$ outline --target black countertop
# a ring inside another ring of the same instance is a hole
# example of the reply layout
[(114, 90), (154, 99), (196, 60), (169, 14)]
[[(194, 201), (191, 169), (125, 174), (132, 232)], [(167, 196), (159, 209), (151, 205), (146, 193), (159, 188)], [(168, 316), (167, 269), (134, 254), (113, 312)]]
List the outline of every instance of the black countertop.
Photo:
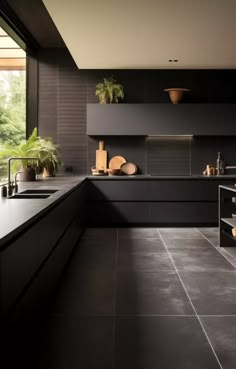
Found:
[(232, 179), (232, 182), (236, 181), (236, 174), (234, 175), (214, 175), (210, 176), (198, 175), (164, 175), (166, 176), (160, 175), (138, 174), (134, 175), (87, 175), (86, 178), (91, 179), (95, 179), (102, 180), (100, 179), (115, 180), (133, 180), (138, 179), (153, 180), (151, 179), (158, 180), (156, 179), (165, 180), (179, 180), (177, 179), (186, 180), (193, 180), (197, 179), (204, 180), (215, 180), (228, 179)]
[(18, 193), (28, 189), (45, 189), (49, 188), (59, 190), (47, 198), (43, 199), (24, 199), (4, 198), (0, 197), (0, 249), (4, 247), (9, 241), (25, 228), (35, 221), (39, 216), (43, 215), (45, 211), (47, 211), (53, 206), (65, 197), (68, 193), (81, 184), (84, 180), (85, 176), (70, 176), (66, 177), (55, 177), (46, 179), (38, 180), (34, 182), (20, 182)]
[(19, 185), (19, 192), (28, 189), (44, 189), (49, 188), (59, 190), (46, 199), (16, 199), (0, 198), (0, 249), (4, 247), (11, 239), (41, 216), (70, 192), (82, 183), (86, 178), (96, 180), (158, 180), (211, 180), (232, 179), (232, 186), (236, 180), (236, 175), (206, 176), (201, 175), (183, 176), (153, 176), (145, 174), (140, 174), (128, 176), (124, 175), (120, 176), (94, 176), (84, 174), (86, 175), (59, 176), (52, 178), (44, 179), (33, 182), (21, 182)]

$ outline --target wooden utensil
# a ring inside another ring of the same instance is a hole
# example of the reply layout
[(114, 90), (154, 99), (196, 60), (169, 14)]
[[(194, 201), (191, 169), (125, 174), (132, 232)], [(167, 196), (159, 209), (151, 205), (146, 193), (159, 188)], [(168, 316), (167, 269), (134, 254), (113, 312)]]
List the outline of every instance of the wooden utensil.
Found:
[(133, 175), (137, 173), (137, 167), (134, 163), (130, 162), (125, 162), (127, 163), (122, 164), (120, 169), (122, 173), (123, 173), (127, 175)]
[(96, 150), (96, 168), (99, 170), (105, 170), (107, 167), (107, 152), (108, 151), (104, 150), (104, 141), (99, 141), (99, 148), (100, 149)]
[(126, 159), (124, 157), (120, 156), (114, 156), (114, 158), (113, 156), (109, 162), (109, 168), (112, 169), (120, 169), (121, 165), (125, 163), (126, 163)]

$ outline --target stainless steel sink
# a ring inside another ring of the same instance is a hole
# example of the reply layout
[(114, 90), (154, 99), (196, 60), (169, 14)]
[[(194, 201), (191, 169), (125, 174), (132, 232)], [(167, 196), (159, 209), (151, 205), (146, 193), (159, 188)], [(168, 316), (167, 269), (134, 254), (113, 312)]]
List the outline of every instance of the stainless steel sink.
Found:
[(54, 189), (30, 189), (23, 191), (18, 194), (52, 194), (58, 191), (56, 188), (56, 190)]
[(43, 199), (47, 198), (51, 196), (50, 194), (34, 193), (35, 194), (31, 193), (26, 194), (22, 193), (18, 193), (14, 195), (8, 198), (11, 199)]

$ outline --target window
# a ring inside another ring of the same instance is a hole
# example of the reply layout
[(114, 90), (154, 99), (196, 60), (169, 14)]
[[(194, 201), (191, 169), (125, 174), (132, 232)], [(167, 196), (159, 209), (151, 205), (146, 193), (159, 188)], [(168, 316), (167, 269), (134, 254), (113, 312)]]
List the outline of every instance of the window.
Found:
[(1, 152), (3, 153), (5, 145), (17, 146), (26, 136), (26, 54), (24, 50), (0, 27), (0, 182), (6, 181), (6, 159), (1, 159)]

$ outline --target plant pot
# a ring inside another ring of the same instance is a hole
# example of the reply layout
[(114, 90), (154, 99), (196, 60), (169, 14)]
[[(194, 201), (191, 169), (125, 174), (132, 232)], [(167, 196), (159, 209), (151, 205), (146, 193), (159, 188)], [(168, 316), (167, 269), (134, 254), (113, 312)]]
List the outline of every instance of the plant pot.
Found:
[(36, 179), (36, 172), (35, 168), (25, 168), (21, 170), (19, 178), (21, 182), (35, 181)]
[(54, 177), (55, 175), (55, 169), (53, 165), (49, 165), (49, 166), (43, 168), (43, 172), (42, 176), (45, 178), (46, 177)]
[(173, 104), (179, 104), (182, 100), (185, 93), (191, 90), (184, 88), (169, 88), (164, 90), (166, 92), (168, 92), (170, 99)]
[(104, 95), (104, 96), (100, 101), (101, 104), (109, 104), (110, 103), (110, 99), (108, 95)]

